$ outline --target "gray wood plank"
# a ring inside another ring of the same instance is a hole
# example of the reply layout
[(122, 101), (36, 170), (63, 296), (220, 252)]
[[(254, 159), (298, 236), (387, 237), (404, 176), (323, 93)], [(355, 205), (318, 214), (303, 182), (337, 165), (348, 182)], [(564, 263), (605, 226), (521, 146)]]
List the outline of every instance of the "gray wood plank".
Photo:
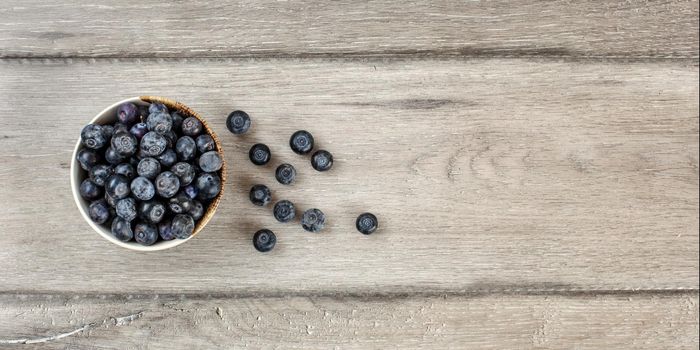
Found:
[[(225, 60), (29, 60), (0, 64), (0, 172), (4, 181), (0, 189), (0, 291), (172, 292), (299, 293), (388, 293), (526, 290), (697, 289), (698, 279), (698, 66), (681, 62), (614, 64), (599, 62), (548, 62), (517, 60), (419, 61)], [(151, 254), (133, 253), (101, 240), (80, 217), (71, 197), (68, 182), (68, 163), (82, 124), (115, 100), (142, 94), (163, 95), (182, 101), (204, 115), (222, 137), (231, 179), (219, 212), (199, 236), (174, 250)], [(275, 199), (289, 198), (301, 208), (319, 207), (328, 215), (328, 230), (319, 234), (305, 233), (298, 224), (279, 225), (268, 210), (252, 206), (247, 199), (248, 188), (258, 181), (272, 186)], [(321, 146), (334, 153), (337, 163), (330, 173), (315, 173), (305, 158), (293, 154), (286, 143), (296, 129), (309, 129)], [(234, 107), (248, 111), (254, 119), (253, 133), (242, 138), (227, 134), (223, 119)], [(253, 251), (251, 234), (265, 226), (278, 233), (278, 247), (266, 256)], [(256, 168), (247, 159), (247, 150), (255, 141), (268, 143), (276, 156), (270, 167)], [(354, 230), (354, 218), (364, 210), (378, 214), (382, 230), (367, 237)], [(299, 168), (298, 183), (288, 188), (275, 183), (272, 169), (285, 160)]]
[(491, 349), (597, 349), (696, 349), (698, 345), (698, 293), (665, 296), (661, 295), (521, 296), (449, 297), (394, 299), (318, 298), (185, 299), (142, 299), (120, 300), (71, 297), (45, 298), (0, 296), (0, 346), (11, 342), (28, 343), (17, 348), (66, 349), (138, 349), (149, 348), (186, 349), (419, 349), (461, 349), (468, 348)]
[(491, 1), (487, 2), (450, 0), (397, 2), (384, 0), (367, 2), (347, 1), (322, 2), (314, 1), (218, 1), (212, 0), (171, 2), (150, 0), (106, 1), (76, 1), (5, 0), (0, 11), (0, 57), (56, 56), (119, 57), (152, 57), (339, 56), (406, 55), (492, 57), (531, 56), (558, 57), (698, 57), (698, 2), (693, 0), (621, 1)]

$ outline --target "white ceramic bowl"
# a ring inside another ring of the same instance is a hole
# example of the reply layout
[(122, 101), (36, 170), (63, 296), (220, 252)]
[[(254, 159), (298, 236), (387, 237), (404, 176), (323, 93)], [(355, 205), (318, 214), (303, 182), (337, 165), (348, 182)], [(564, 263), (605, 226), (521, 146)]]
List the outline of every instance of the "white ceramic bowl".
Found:
[[(71, 166), (71, 185), (73, 197), (82, 216), (92, 229), (105, 239), (119, 246), (138, 251), (156, 251), (171, 248), (186, 242), (200, 232), (212, 217), (223, 195), (226, 179), (226, 164), (224, 163), (220, 172), (222, 189), (218, 196), (214, 199), (201, 219), (197, 223), (193, 233), (188, 239), (175, 239), (168, 241), (158, 241), (150, 246), (144, 246), (134, 241), (122, 242), (113, 236), (109, 227), (97, 224), (90, 219), (88, 212), (89, 202), (81, 197), (79, 193), (80, 183), (88, 176), (86, 171), (82, 169), (76, 158), (78, 151), (84, 147), (81, 143), (79, 137), (72, 155)], [(151, 96), (142, 96), (127, 99), (117, 102), (100, 112), (90, 123), (103, 125), (113, 123), (117, 121), (116, 111), (119, 105), (126, 102), (130, 102), (140, 105), (146, 105), (152, 102), (159, 102), (164, 104), (172, 110), (183, 110), (187, 115), (197, 117), (203, 124), (205, 129), (213, 138), (217, 146), (217, 150), (224, 160), (221, 144), (216, 136), (203, 118), (183, 104), (166, 98)]]

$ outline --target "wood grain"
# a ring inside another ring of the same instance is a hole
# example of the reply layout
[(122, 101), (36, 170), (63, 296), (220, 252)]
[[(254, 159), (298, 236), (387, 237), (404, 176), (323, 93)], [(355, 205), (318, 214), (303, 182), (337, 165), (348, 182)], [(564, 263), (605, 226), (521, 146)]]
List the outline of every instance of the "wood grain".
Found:
[(216, 1), (212, 0), (168, 2), (151, 0), (105, 1), (77, 1), (5, 0), (0, 11), (0, 57), (248, 57), (373, 56), (416, 56), (520, 57), (525, 56), (552, 57), (641, 57), (645, 58), (698, 57), (698, 2), (693, 0), (621, 1), (471, 1), (346, 1), (321, 2), (317, 1)]
[(206, 299), (190, 300), (152, 298), (123, 300), (71, 297), (0, 296), (0, 346), (13, 341), (31, 343), (17, 348), (66, 349), (134, 349), (151, 348), (184, 349), (279, 349), (462, 349), (467, 348), (490, 349), (599, 349), (696, 349), (698, 345), (698, 293), (669, 295), (657, 295), (523, 296), (495, 295), (478, 297), (414, 298), (401, 299), (311, 298), (299, 297), (285, 298)]
[[(681, 63), (632, 63), (628, 65), (514, 60), (422, 61), (134, 60), (9, 61), (0, 66), (0, 149), (0, 172), (2, 176), (0, 216), (0, 291), (169, 292), (223, 292), (259, 294), (314, 293), (373, 293), (643, 289), (697, 289), (698, 283), (698, 66)], [(111, 102), (140, 94), (160, 95), (179, 100), (201, 113), (222, 137), (227, 163), (231, 165), (229, 188), (215, 217), (198, 237), (174, 249), (153, 254), (133, 253), (102, 240), (79, 216), (68, 187), (68, 168), (71, 152), (82, 125)], [(328, 215), (328, 229), (318, 235), (304, 232), (299, 225), (275, 223), (269, 210), (252, 206), (247, 199), (248, 188), (257, 181), (272, 186), (275, 200), (290, 199), (302, 209), (318, 207)], [(305, 158), (293, 154), (286, 142), (296, 129), (307, 129), (315, 135), (320, 147), (334, 152), (336, 164), (330, 173), (316, 173)], [(223, 119), (234, 107), (248, 111), (254, 119), (252, 133), (240, 138), (227, 133)], [(265, 226), (278, 233), (278, 246), (266, 256), (253, 251), (251, 234)], [(247, 149), (255, 142), (269, 143), (275, 157), (268, 168), (254, 167), (247, 159)], [(364, 210), (378, 214), (381, 229), (370, 237), (354, 231), (354, 218)], [(286, 160), (298, 168), (298, 183), (287, 188), (274, 182), (273, 167)]]

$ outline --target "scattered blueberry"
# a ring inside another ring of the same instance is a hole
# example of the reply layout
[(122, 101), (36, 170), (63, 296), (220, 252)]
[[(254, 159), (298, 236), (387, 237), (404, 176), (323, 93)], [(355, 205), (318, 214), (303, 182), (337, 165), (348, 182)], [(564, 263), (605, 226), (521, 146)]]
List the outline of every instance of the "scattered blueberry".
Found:
[(266, 229), (263, 229), (256, 232), (253, 237), (253, 242), (255, 249), (261, 252), (267, 252), (271, 251), (274, 247), (276, 243), (276, 237), (274, 233), (270, 230)]
[(256, 165), (263, 165), (267, 164), (270, 160), (271, 156), (270, 149), (264, 144), (259, 143), (252, 146), (249, 152), (249, 157), (252, 163)]
[(140, 141), (147, 132), (149, 131), (146, 123), (141, 122), (133, 125), (129, 130), (130, 133), (136, 137), (136, 139)]
[(140, 218), (148, 222), (153, 223), (159, 223), (163, 218), (166, 212), (166, 208), (162, 203), (155, 201), (144, 201), (139, 204), (138, 210), (138, 214)]
[(130, 190), (129, 181), (125, 176), (116, 174), (110, 176), (107, 180), (105, 184), (105, 189), (108, 194), (117, 200), (125, 198), (130, 194)]
[(196, 174), (195, 169), (191, 164), (184, 162), (179, 162), (171, 167), (171, 172), (175, 174), (179, 179), (181, 186), (186, 186), (191, 184), (194, 179)]
[(111, 231), (114, 236), (119, 240), (123, 242), (129, 242), (133, 237), (133, 233), (130, 222), (123, 219), (119, 217), (115, 217), (112, 223)]
[(101, 197), (103, 192), (103, 189), (88, 178), (88, 179), (83, 180), (79, 187), (79, 192), (81, 196), (85, 199), (90, 201), (95, 200)]
[(215, 150), (215, 142), (213, 138), (209, 135), (207, 134), (201, 134), (203, 135), (199, 135), (196, 139), (196, 146), (200, 153), (206, 153), (206, 152)]
[(168, 207), (171, 212), (176, 214), (180, 214), (187, 213), (191, 208), (193, 204), (192, 200), (183, 192), (181, 192), (168, 200)]
[(149, 246), (153, 244), (157, 241), (159, 235), (158, 230), (155, 225), (147, 223), (140, 222), (135, 225), (133, 232), (134, 234), (135, 241), (143, 245)]
[(145, 134), (142, 139), (140, 145), (140, 149), (148, 156), (155, 157), (161, 154), (165, 151), (167, 145), (167, 141), (165, 137), (158, 133), (152, 131)]
[(110, 209), (108, 203), (104, 199), (100, 199), (92, 202), (89, 206), (88, 212), (90, 217), (92, 221), (98, 224), (102, 224), (106, 222), (110, 219)]
[(203, 172), (214, 172), (219, 170), (223, 165), (223, 161), (220, 155), (215, 151), (208, 151), (200, 156), (198, 163)]
[(142, 201), (146, 201), (152, 199), (155, 195), (155, 187), (151, 181), (144, 177), (137, 177), (131, 181), (130, 188), (133, 196)]
[(120, 156), (125, 157), (129, 157), (137, 153), (138, 147), (138, 141), (135, 136), (130, 133), (121, 131), (114, 134), (111, 140), (111, 148), (115, 150)]
[(313, 168), (318, 171), (327, 171), (332, 167), (333, 163), (333, 158), (332, 154), (324, 150), (320, 150), (315, 152), (312, 156), (311, 163)]
[(177, 156), (175, 152), (175, 151), (170, 148), (167, 148), (162, 154), (156, 157), (156, 159), (160, 162), (163, 167), (170, 167), (174, 165), (177, 161)]
[(128, 197), (117, 201), (116, 206), (116, 215), (129, 222), (134, 220), (137, 216), (137, 205), (135, 199), (130, 197)]
[(197, 201), (198, 200), (193, 200), (190, 208), (188, 212), (189, 215), (196, 221), (200, 219), (204, 214), (204, 208), (201, 202)]
[(195, 226), (194, 219), (190, 215), (184, 214), (178, 214), (173, 217), (171, 225), (172, 232), (175, 237), (179, 239), (185, 239), (191, 236), (194, 230)]
[(307, 231), (312, 232), (318, 232), (322, 230), (325, 224), (325, 215), (321, 210), (317, 209), (309, 209), (304, 212), (301, 220), (301, 224), (303, 228)]
[(116, 150), (111, 147), (108, 147), (105, 152), (105, 160), (109, 163), (115, 165), (116, 165), (123, 162), (126, 158), (118, 153)]
[(198, 198), (205, 200), (213, 199), (220, 193), (221, 189), (221, 180), (219, 176), (215, 174), (211, 173), (201, 173), (197, 178), (195, 182), (198, 192)]
[(314, 146), (314, 139), (312, 135), (308, 131), (304, 130), (300, 130), (292, 134), (289, 143), (291, 148), (295, 153), (303, 155), (311, 152)]
[(284, 163), (277, 167), (275, 174), (277, 181), (282, 184), (287, 185), (291, 184), (295, 180), (296, 174), (296, 170), (292, 165)]
[(172, 125), (172, 119), (170, 115), (166, 112), (158, 112), (156, 113), (151, 113), (148, 117), (146, 121), (147, 126), (149, 131), (154, 131), (158, 133), (163, 134), (167, 133), (171, 131)]
[(104, 136), (101, 125), (89, 124), (82, 129), (81, 134), (82, 144), (86, 147), (92, 149), (99, 149), (103, 147), (107, 144), (107, 140)]
[(167, 107), (164, 104), (160, 103), (151, 103), (148, 109), (149, 115), (155, 113), (168, 113), (169, 111)]
[(194, 140), (189, 136), (183, 136), (177, 140), (175, 147), (175, 151), (177, 155), (179, 160), (184, 161), (190, 161), (195, 158), (196, 152), (196, 144)]
[(151, 180), (155, 178), (160, 173), (161, 169), (161, 165), (159, 161), (150, 157), (145, 158), (141, 159), (137, 167), (137, 171), (138, 175), (147, 178)]
[(158, 175), (155, 181), (156, 192), (162, 197), (169, 198), (175, 195), (178, 191), (180, 187), (180, 182), (178, 177), (173, 173), (169, 171), (165, 171)]
[(95, 151), (87, 148), (83, 148), (77, 153), (76, 157), (82, 169), (88, 171), (94, 166), (100, 162), (102, 157)]
[(285, 200), (281, 200), (274, 205), (273, 212), (274, 218), (283, 223), (291, 221), (295, 218), (295, 208), (292, 202)]
[(229, 114), (226, 121), (226, 125), (229, 131), (234, 134), (243, 134), (247, 132), (251, 125), (251, 121), (249, 116), (245, 111), (236, 110)]
[(190, 199), (194, 199), (197, 197), (198, 193), (199, 192), (197, 188), (194, 184), (190, 184), (185, 187), (183, 191)]
[(130, 163), (122, 163), (115, 166), (113, 172), (115, 174), (124, 175), (127, 179), (131, 180), (135, 177), (135, 173), (134, 168)]
[(96, 185), (100, 186), (104, 186), (107, 178), (112, 175), (114, 169), (110, 166), (105, 164), (99, 164), (92, 167), (89, 172), (89, 177)]
[(364, 213), (359, 215), (356, 221), (356, 226), (357, 230), (363, 234), (368, 235), (376, 231), (378, 227), (378, 221), (375, 215), (368, 213)]
[(139, 111), (136, 105), (132, 103), (127, 102), (122, 104), (118, 106), (117, 111), (117, 116), (120, 123), (127, 125), (131, 125), (135, 123), (138, 119)]
[(161, 239), (166, 240), (171, 240), (175, 238), (175, 237), (172, 232), (171, 225), (171, 220), (163, 220), (165, 221), (161, 221), (158, 225), (158, 229)]
[(264, 206), (270, 202), (272, 198), (271, 197), (271, 191), (266, 185), (259, 184), (252, 186), (250, 192), (249, 197), (252, 203), (258, 206)]
[(193, 117), (189, 117), (184, 119), (181, 126), (182, 132), (184, 135), (191, 136), (197, 136), (201, 133), (203, 129), (203, 125), (197, 118)]

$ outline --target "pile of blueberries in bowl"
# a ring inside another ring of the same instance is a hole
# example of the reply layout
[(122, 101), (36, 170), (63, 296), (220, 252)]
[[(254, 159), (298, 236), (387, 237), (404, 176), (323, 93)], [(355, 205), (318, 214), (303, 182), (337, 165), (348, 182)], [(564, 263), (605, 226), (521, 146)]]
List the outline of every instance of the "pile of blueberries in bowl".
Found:
[(203, 217), (212, 215), (222, 191), (224, 161), (216, 138), (197, 116), (188, 114), (186, 110), (169, 109), (164, 103), (151, 103), (135, 100), (122, 103), (101, 115), (103, 122), (96, 121), (84, 127), (81, 132), (80, 143), (76, 151), (75, 158), (81, 170), (75, 170), (74, 188), (79, 181), (77, 192), (87, 207), (87, 215), (103, 235), (110, 233), (106, 238), (134, 249), (134, 241), (143, 247), (161, 244), (163, 248), (179, 244), (178, 240), (186, 240), (203, 227)]

